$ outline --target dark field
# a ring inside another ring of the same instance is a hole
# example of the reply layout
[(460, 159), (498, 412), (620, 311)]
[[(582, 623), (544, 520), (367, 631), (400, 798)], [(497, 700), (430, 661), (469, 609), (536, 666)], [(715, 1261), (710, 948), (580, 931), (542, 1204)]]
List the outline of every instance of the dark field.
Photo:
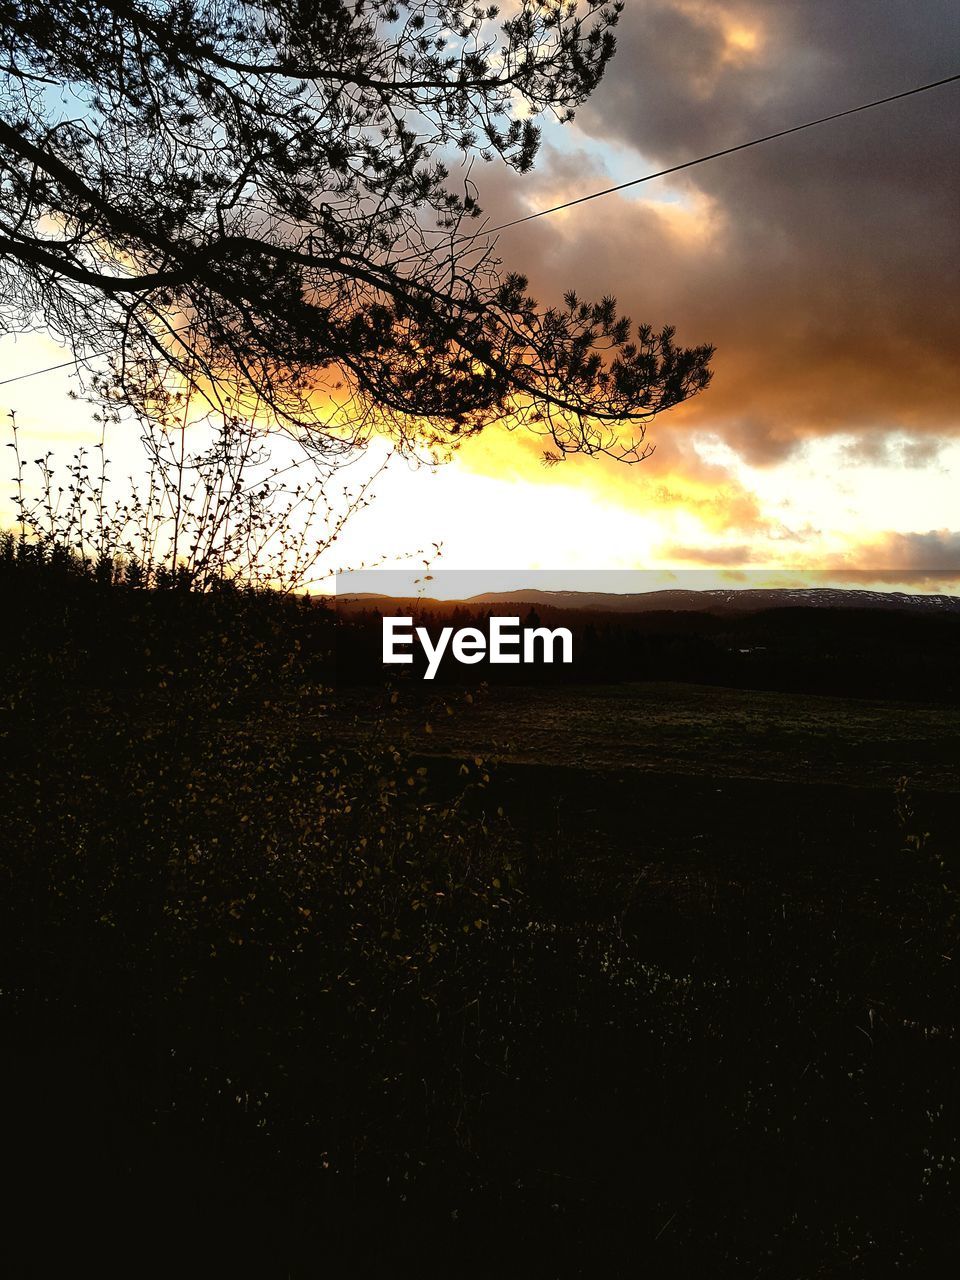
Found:
[[(14, 1275), (46, 1276), (92, 1264), (101, 1275), (842, 1277), (948, 1274), (959, 1241), (960, 1088), (956, 707), (676, 684), (432, 692), (420, 698), (324, 693), (310, 674), (302, 606), (229, 598), (206, 605), (80, 594), (5, 640), (2, 902), (5, 1133)], [(134, 615), (140, 657), (122, 663), (103, 656), (129, 634)], [(190, 636), (171, 656), (169, 634)]]
[[(493, 686), (472, 704), (464, 704), (460, 694), (424, 696), (417, 708), (405, 706), (402, 722), (421, 748), (432, 754), (470, 755), (480, 753), (514, 764), (575, 767), (604, 772), (626, 769), (696, 778), (753, 779), (759, 782), (819, 783), (888, 790), (906, 773), (918, 789), (953, 793), (960, 789), (960, 708), (953, 706), (652, 682), (553, 688)], [(361, 719), (372, 699), (353, 690), (340, 696), (341, 707), (351, 707)]]

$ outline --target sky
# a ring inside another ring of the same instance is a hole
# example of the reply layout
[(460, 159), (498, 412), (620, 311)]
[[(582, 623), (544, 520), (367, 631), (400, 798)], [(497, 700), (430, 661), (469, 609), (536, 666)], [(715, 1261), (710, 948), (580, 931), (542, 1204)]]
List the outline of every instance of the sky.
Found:
[[(395, 459), (376, 487), (377, 500), (350, 523), (337, 549), (338, 565), (403, 558), (439, 542), (446, 569), (706, 569), (721, 575), (728, 569), (871, 571), (877, 582), (895, 584), (910, 570), (960, 570), (960, 147), (960, 82), (500, 232), (498, 250), (506, 269), (523, 271), (543, 305), (558, 302), (569, 287), (588, 298), (612, 293), (635, 322), (675, 325), (680, 343), (716, 345), (714, 382), (701, 396), (649, 424), (654, 456), (636, 467), (587, 457), (544, 468), (538, 439), (492, 427), (437, 469)], [(494, 224), (794, 124), (960, 71), (960, 7), (946, 0), (626, 0), (613, 64), (573, 125), (548, 127), (534, 173), (521, 177), (493, 165), (473, 171), (485, 213)], [(61, 453), (92, 432), (82, 406), (68, 401), (65, 374), (0, 387), (0, 410), (16, 409), (26, 436)], [(41, 335), (0, 342), (0, 378), (54, 361), (60, 353)]]

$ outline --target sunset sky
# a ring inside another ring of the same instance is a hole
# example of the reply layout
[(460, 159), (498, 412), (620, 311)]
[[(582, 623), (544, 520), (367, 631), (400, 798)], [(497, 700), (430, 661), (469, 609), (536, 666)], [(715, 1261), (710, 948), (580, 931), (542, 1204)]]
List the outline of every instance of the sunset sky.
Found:
[[(679, 342), (716, 344), (714, 383), (702, 396), (650, 424), (654, 456), (633, 468), (602, 459), (573, 459), (545, 469), (536, 438), (493, 428), (436, 470), (395, 460), (377, 487), (378, 501), (351, 524), (336, 558), (342, 564), (443, 543), (442, 567), (507, 569), (710, 568), (868, 569), (890, 585), (907, 569), (960, 571), (960, 146), (960, 82), (501, 232), (498, 249), (506, 267), (529, 275), (533, 294), (548, 305), (572, 287), (584, 298), (613, 293), (633, 321), (676, 325)], [(770, 132), (960, 71), (960, 10), (954, 0), (627, 0), (615, 59), (597, 92), (571, 125), (548, 127), (535, 172), (522, 178), (494, 165), (473, 171), (485, 212), (494, 224)], [(93, 432), (85, 406), (67, 401), (68, 377), (55, 374), (1, 388), (0, 411), (14, 409), (35, 453), (51, 446), (62, 456)], [(65, 358), (42, 334), (0, 341), (0, 378)]]

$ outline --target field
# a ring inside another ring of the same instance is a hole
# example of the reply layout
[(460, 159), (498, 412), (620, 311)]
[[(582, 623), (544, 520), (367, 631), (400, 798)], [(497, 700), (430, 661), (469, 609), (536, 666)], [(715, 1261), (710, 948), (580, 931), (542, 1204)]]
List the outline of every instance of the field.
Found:
[[(558, 688), (491, 687), (466, 704), (462, 699), (424, 696), (395, 708), (392, 722), (407, 751), (426, 762), (434, 779), (456, 774), (459, 760), (479, 758), (486, 762), (495, 792), (532, 847), (550, 847), (582, 872), (589, 865), (613, 906), (626, 878), (647, 872), (668, 879), (683, 874), (742, 876), (765, 882), (772, 874), (806, 884), (813, 897), (826, 893), (836, 877), (864, 867), (895, 826), (899, 788), (906, 787), (927, 824), (941, 832), (954, 829), (960, 800), (960, 713), (956, 707), (667, 683), (646, 683)], [(369, 695), (353, 699), (351, 736), (368, 727)]]
[(604, 772), (626, 769), (688, 777), (838, 785), (889, 790), (906, 773), (920, 790), (955, 792), (960, 784), (960, 711), (953, 707), (652, 682), (563, 688), (492, 687), (469, 715), (435, 714), (423, 746), (437, 752), (490, 755), (511, 763), (575, 767)]
[(60, 1274), (71, 1258), (96, 1257), (99, 1274), (513, 1277), (938, 1275), (960, 1242), (957, 984), (957, 708), (671, 683), (387, 694), (319, 689), (310, 665), (309, 618), (300, 605), (229, 596), (211, 601), (48, 591), (7, 640), (7, 700), (2, 719), (2, 998), (8, 1163), (21, 1174), (9, 1206), (24, 1276)]

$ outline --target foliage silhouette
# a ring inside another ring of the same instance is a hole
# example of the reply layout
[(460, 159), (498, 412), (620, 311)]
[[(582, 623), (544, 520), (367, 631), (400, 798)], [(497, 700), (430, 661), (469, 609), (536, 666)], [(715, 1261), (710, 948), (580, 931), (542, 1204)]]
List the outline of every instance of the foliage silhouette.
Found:
[[(498, 418), (526, 424), (546, 438), (549, 462), (572, 452), (607, 453), (630, 462), (646, 456), (645, 422), (708, 385), (711, 347), (678, 347), (672, 328), (633, 327), (611, 298), (584, 302), (570, 291), (559, 306), (540, 308), (521, 274), (502, 271), (490, 237), (464, 229), (482, 225), (469, 160), (498, 158), (521, 173), (535, 161), (543, 113), (566, 119), (597, 85), (612, 54), (620, 3), (521, 0), (496, 27), (497, 10), (455, 0), (325, 0), (323, 4), (145, 0), (1, 0), (0, 141), (2, 304), (11, 324), (44, 321), (87, 355), (111, 345), (117, 352), (99, 388), (141, 408), (188, 385), (222, 408), (240, 382), (240, 406), (296, 433), (326, 458), (344, 455), (376, 429), (388, 431), (405, 449), (439, 452)], [(467, 166), (460, 191), (453, 190), (449, 165), (459, 155)]]
[[(15, 529), (2, 535), (3, 558), (55, 566), (65, 576), (91, 574), (100, 582), (121, 582), (134, 588), (175, 587), (202, 591), (232, 586), (286, 593), (304, 591), (333, 575), (328, 559), (348, 519), (371, 503), (371, 487), (387, 464), (376, 466), (354, 486), (334, 484), (333, 469), (313, 459), (309, 476), (299, 479), (298, 463), (278, 469), (256, 424), (230, 413), (209, 413), (204, 423), (142, 420), (145, 472), (138, 478), (130, 477), (125, 490), (116, 488), (107, 452), (108, 428), (117, 426), (116, 413), (109, 409), (99, 416), (102, 437), (92, 449), (78, 448), (65, 468), (59, 468), (51, 450), (27, 463), (15, 413), (8, 414), (14, 466), (12, 501)], [(297, 471), (291, 482), (281, 477)]]

